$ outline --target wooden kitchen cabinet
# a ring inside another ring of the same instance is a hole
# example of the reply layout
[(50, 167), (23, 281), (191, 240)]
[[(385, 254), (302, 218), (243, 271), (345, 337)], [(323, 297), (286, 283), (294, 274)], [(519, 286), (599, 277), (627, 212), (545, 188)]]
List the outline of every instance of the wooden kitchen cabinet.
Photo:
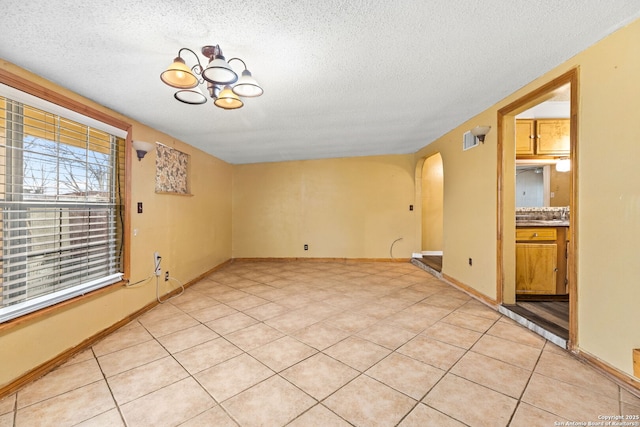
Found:
[(529, 241), (549, 241), (554, 242), (557, 238), (557, 232), (556, 228), (516, 228), (516, 242)]
[(521, 120), (516, 120), (516, 155), (535, 155), (535, 120), (523, 119)]
[(516, 122), (516, 156), (528, 156), (532, 155), (553, 156), (568, 156), (570, 153), (570, 119), (518, 119)]
[(554, 243), (516, 243), (516, 293), (521, 294), (556, 294), (556, 283), (557, 269), (556, 265), (557, 257), (557, 245)]
[(545, 119), (543, 120), (536, 120), (536, 129), (537, 135), (536, 154), (541, 155), (570, 155), (570, 119)]
[(561, 226), (557, 227), (541, 227), (516, 227), (516, 294), (522, 294), (566, 295), (567, 291), (567, 255), (568, 227)]

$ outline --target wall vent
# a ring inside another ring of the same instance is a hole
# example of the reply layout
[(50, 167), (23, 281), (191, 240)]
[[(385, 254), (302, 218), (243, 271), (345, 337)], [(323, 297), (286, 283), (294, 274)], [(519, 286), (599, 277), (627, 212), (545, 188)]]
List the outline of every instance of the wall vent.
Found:
[(463, 151), (465, 151), (479, 145), (479, 141), (470, 131), (463, 133)]

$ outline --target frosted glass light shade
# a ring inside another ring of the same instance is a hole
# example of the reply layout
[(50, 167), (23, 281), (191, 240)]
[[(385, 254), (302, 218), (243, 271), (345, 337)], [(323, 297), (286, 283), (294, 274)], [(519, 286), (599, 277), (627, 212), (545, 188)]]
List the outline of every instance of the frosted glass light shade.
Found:
[(244, 97), (257, 97), (263, 94), (263, 90), (252, 76), (249, 70), (244, 70), (241, 76), (233, 88), (233, 92), (238, 95)]
[(150, 151), (155, 148), (155, 145), (149, 142), (136, 140), (137, 141), (133, 141), (132, 145), (137, 154), (138, 159), (139, 161)]
[(489, 126), (477, 126), (470, 130), (472, 134), (477, 137), (484, 136), (490, 131), (491, 127)]
[(222, 85), (231, 84), (237, 81), (238, 77), (237, 73), (230, 67), (223, 56), (217, 55), (214, 60), (210, 61), (208, 65), (202, 73), (202, 77), (209, 82)]
[(490, 131), (491, 127), (489, 126), (477, 126), (470, 130), (473, 136), (475, 136), (480, 142), (484, 143), (485, 137), (486, 134)]
[(180, 89), (186, 89), (193, 88), (198, 85), (198, 80), (187, 66), (182, 58), (176, 57), (173, 62), (160, 76), (161, 80), (166, 84), (172, 87)]

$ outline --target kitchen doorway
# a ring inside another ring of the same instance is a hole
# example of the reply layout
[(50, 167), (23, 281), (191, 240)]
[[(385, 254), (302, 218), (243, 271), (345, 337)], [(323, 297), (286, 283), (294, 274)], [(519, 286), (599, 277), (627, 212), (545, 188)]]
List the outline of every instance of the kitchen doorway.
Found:
[[(578, 70), (574, 69), (515, 101), (498, 111), (498, 297), (502, 312), (563, 347), (572, 348), (576, 346), (577, 328), (575, 254), (577, 224), (576, 185), (577, 169), (575, 163), (577, 147), (578, 87)], [(549, 106), (557, 107), (566, 102), (566, 117), (548, 111)], [(563, 147), (555, 144), (561, 134), (567, 134)], [(558, 173), (567, 163), (571, 165), (569, 172)], [(517, 183), (518, 172), (527, 178)], [(552, 171), (557, 175), (554, 181)]]

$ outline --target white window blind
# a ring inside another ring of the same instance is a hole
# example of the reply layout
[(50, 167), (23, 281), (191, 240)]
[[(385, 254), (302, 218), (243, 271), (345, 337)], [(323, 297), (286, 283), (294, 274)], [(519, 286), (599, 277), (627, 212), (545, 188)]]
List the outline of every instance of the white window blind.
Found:
[(53, 113), (7, 97), (0, 97), (0, 232), (2, 236), (0, 262), (0, 323), (5, 321), (119, 281), (121, 277), (122, 225), (120, 190), (124, 140), (103, 130), (77, 121), (79, 114), (73, 112), (74, 121), (60, 114), (60, 107)]

